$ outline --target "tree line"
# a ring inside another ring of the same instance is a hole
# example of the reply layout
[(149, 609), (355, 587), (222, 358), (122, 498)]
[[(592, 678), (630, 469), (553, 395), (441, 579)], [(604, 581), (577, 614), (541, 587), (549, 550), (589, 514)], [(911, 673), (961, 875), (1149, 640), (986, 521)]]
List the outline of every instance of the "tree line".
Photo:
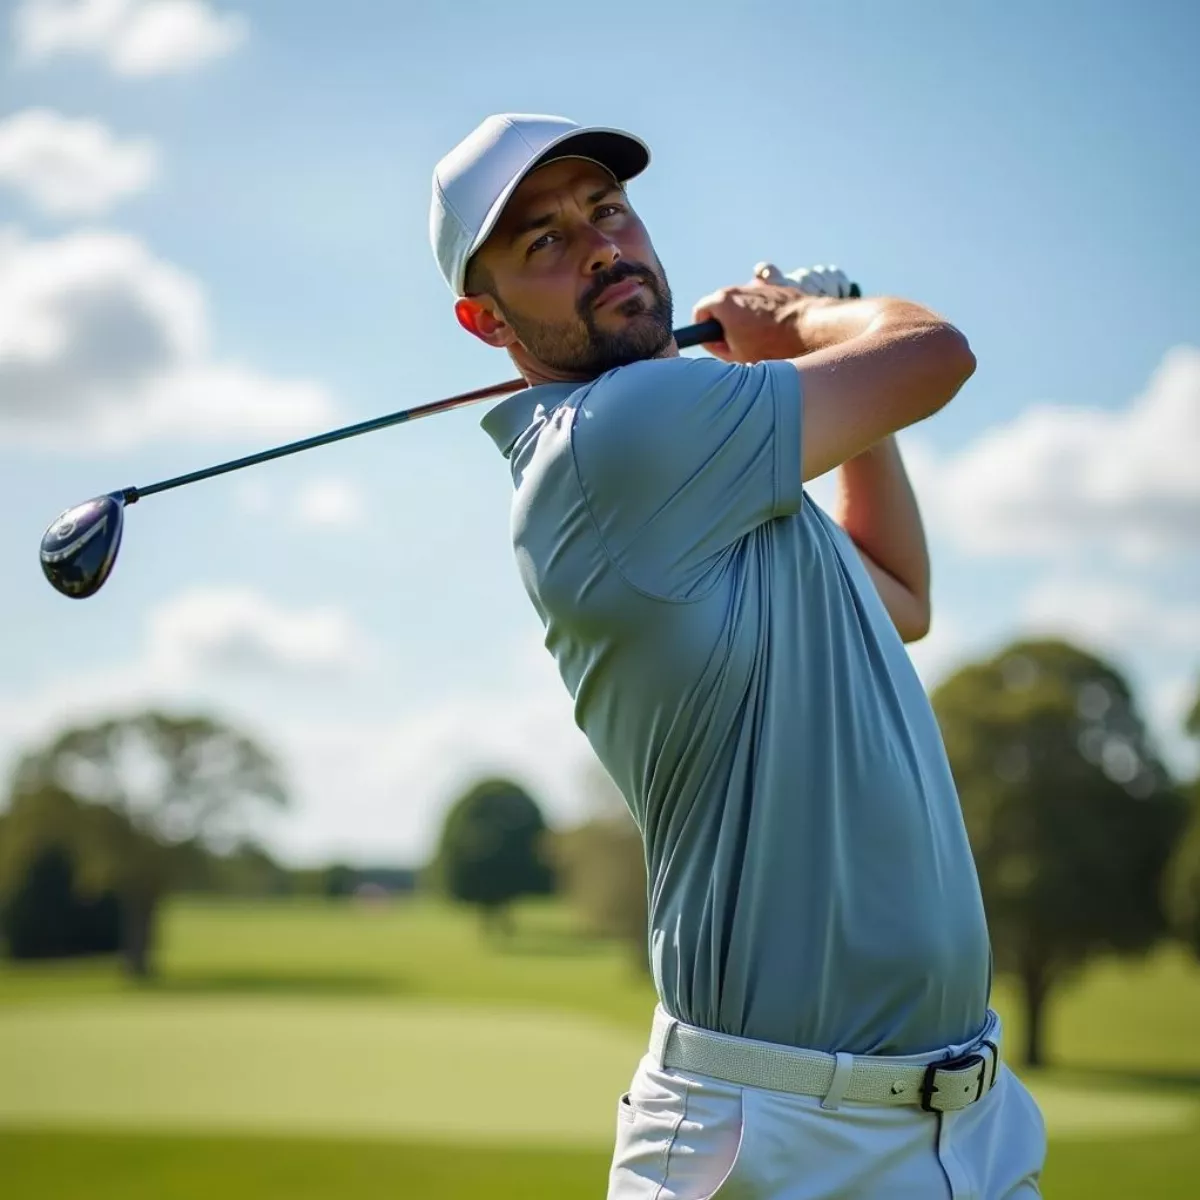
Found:
[[(598, 767), (589, 784), (588, 818), (569, 829), (550, 829), (535, 799), (513, 779), (482, 779), (449, 806), (433, 860), (419, 869), (364, 870), (337, 864), (309, 871), (285, 868), (245, 834), (257, 812), (285, 806), (288, 793), (279, 763), (247, 735), (207, 716), (147, 712), (67, 729), (18, 758), (0, 815), (0, 937), (10, 958), (118, 953), (132, 978), (153, 972), (156, 920), (163, 898), (177, 891), (343, 896), (371, 890), (428, 890), (476, 908), (486, 936), (501, 939), (512, 932), (512, 903), (524, 896), (559, 894), (575, 909), (582, 934), (624, 942), (639, 970), (648, 968), (646, 873), (640, 837), (619, 794)], [(1062, 640), (1024, 640), (955, 672), (931, 693), (959, 792), (987, 909), (996, 968), (1016, 982), (1026, 1008), (1026, 1061), (1043, 1062), (1046, 1003), (1052, 992), (1099, 955), (1143, 955), (1170, 938), (1200, 954), (1200, 780), (1172, 777), (1127, 682), (1114, 665)], [(1185, 728), (1200, 743), (1200, 689)]]

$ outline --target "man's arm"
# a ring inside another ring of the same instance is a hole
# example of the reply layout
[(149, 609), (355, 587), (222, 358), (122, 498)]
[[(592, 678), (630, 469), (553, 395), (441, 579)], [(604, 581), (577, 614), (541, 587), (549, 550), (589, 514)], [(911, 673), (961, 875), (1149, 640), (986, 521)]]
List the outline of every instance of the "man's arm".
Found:
[(836, 517), (854, 542), (900, 635), (906, 641), (916, 641), (928, 631), (930, 616), (928, 557), (919, 512), (892, 434), (940, 410), (972, 375), (976, 363), (965, 338), (952, 326), (924, 307), (896, 299), (839, 300), (798, 297), (789, 289), (756, 281), (751, 287), (725, 289), (696, 307), (697, 321), (714, 315), (722, 322), (726, 340), (708, 348), (719, 357), (742, 361), (790, 358), (801, 375), (804, 400), (802, 418), (802, 473), (805, 481), (841, 465), (840, 491)]
[(927, 634), (930, 623), (930, 565), (920, 513), (894, 437), (889, 437), (844, 464), (839, 473), (837, 497), (833, 516), (854, 542), (888, 612), (904, 642), (915, 642)]
[(724, 327), (725, 341), (707, 347), (718, 357), (744, 363), (789, 358), (801, 375), (803, 398), (801, 451), (803, 478), (807, 481), (845, 463), (888, 436), (937, 412), (954, 396), (974, 371), (975, 359), (965, 338), (955, 327), (921, 305), (894, 298), (843, 300), (799, 296), (791, 289), (755, 281), (751, 286), (724, 289), (695, 307), (695, 321), (716, 317)]

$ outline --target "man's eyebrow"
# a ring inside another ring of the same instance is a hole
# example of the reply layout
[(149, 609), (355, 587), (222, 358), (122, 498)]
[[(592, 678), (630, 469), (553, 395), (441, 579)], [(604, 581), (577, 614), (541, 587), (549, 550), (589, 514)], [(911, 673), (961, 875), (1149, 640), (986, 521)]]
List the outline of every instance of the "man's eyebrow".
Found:
[(613, 194), (623, 194), (623, 190), (621, 186), (614, 181), (604, 185), (587, 197), (588, 204), (595, 204)]
[[(526, 234), (551, 225), (555, 220), (554, 214), (548, 213), (541, 215), (527, 217), (519, 222), (512, 231), (509, 239), (510, 244), (514, 243)], [(617, 182), (612, 182), (604, 185), (587, 196), (586, 201), (588, 205), (594, 205), (614, 194), (623, 194), (623, 190)]]
[(510, 244), (515, 243), (526, 234), (535, 230), (546, 227), (553, 223), (554, 217), (552, 213), (539, 216), (528, 217), (518, 223), (513, 229), (509, 238)]

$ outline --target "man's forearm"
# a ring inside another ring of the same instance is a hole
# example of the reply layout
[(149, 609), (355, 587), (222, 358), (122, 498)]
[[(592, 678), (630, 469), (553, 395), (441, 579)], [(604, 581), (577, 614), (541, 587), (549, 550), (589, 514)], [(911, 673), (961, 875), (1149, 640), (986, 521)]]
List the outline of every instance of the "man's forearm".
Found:
[(882, 326), (915, 334), (938, 323), (936, 316), (923, 306), (892, 297), (876, 297), (857, 299), (841, 299), (805, 297), (790, 307), (788, 317), (801, 345), (800, 354), (807, 354), (850, 341)]
[(922, 624), (914, 618), (921, 614), (927, 627), (930, 595), (930, 564), (920, 512), (894, 437), (888, 437), (867, 451), (848, 461), (840, 468), (834, 516), (864, 555), (911, 594), (914, 604), (906, 615), (906, 625)]

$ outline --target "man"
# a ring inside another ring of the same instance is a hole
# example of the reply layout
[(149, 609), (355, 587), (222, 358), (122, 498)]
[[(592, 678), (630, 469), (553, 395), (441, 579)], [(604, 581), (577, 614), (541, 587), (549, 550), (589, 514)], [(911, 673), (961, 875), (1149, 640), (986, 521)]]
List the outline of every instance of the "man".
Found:
[[(644, 838), (649, 877), (651, 956), (658, 999), (648, 1051), (619, 1105), (611, 1200), (1005, 1197), (1036, 1196), (1046, 1137), (1036, 1105), (1000, 1058), (1000, 1024), (988, 1006), (992, 962), (977, 878), (937, 725), (903, 645), (929, 628), (929, 572), (920, 518), (892, 434), (942, 408), (974, 371), (965, 337), (931, 311), (900, 299), (819, 299), (779, 285), (772, 270), (700, 302), (694, 319), (718, 318), (725, 334), (706, 359), (678, 356), (668, 280), (623, 185), (647, 167), (649, 150), (634, 136), (545, 116), (491, 116), (442, 160), (435, 171), (430, 236), (463, 328), (508, 353), (530, 386), (490, 411), (483, 425), (510, 462), (515, 490), (511, 524), (518, 567), (589, 743), (624, 794)], [(804, 494), (804, 482), (840, 466), (841, 494), (835, 522)]]

